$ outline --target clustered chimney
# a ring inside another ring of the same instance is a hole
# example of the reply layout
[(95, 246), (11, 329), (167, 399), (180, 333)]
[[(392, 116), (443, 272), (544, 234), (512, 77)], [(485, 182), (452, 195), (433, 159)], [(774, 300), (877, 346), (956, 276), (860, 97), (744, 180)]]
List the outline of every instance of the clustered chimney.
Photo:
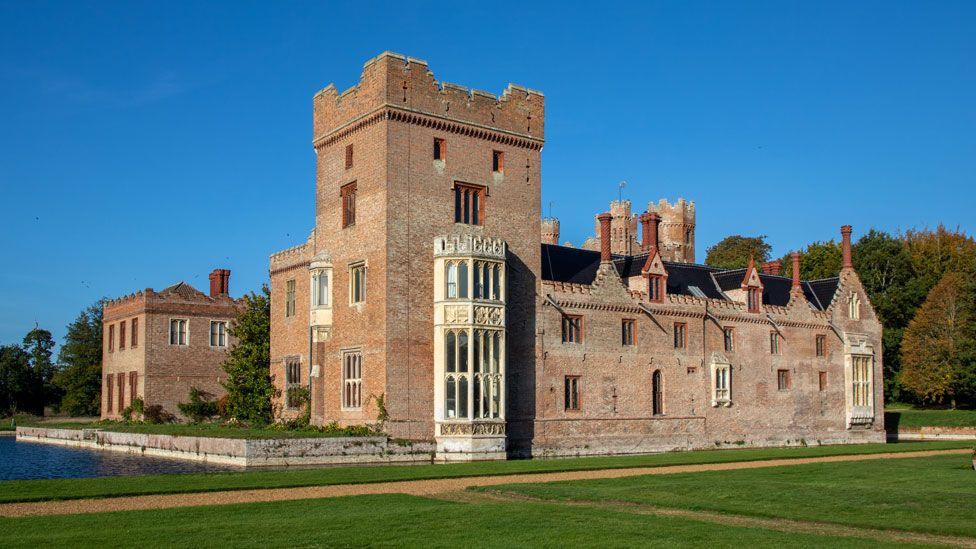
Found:
[(226, 269), (215, 269), (209, 274), (210, 286), (210, 297), (215, 298), (221, 296), (229, 296), (229, 279), (231, 271)]
[(654, 212), (646, 212), (639, 217), (642, 224), (642, 251), (649, 252), (653, 250), (657, 250), (659, 241), (658, 238), (658, 228), (660, 221), (660, 216)]
[(842, 243), (842, 268), (847, 269), (853, 268), (851, 250), (851, 243), (852, 225), (844, 225), (841, 227)]
[(778, 259), (776, 260), (763, 263), (761, 267), (763, 273), (765, 274), (778, 276), (781, 275), (782, 261)]
[(601, 262), (608, 262), (612, 261), (611, 248), (611, 224), (612, 216), (610, 213), (604, 212), (597, 216), (597, 218), (600, 224), (601, 254)]

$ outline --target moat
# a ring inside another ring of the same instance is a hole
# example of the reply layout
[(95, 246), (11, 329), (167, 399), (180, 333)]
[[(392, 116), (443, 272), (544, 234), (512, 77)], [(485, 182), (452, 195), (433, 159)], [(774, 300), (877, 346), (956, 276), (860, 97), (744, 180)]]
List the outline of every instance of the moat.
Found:
[(74, 478), (212, 472), (241, 470), (237, 467), (189, 461), (141, 456), (115, 452), (76, 448), (57, 445), (18, 441), (12, 436), (2, 436), (0, 440), (0, 481), (7, 480), (55, 478)]

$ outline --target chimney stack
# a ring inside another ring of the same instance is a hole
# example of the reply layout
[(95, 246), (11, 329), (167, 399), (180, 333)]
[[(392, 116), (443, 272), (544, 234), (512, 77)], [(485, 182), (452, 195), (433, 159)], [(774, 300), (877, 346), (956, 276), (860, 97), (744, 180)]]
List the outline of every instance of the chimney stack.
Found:
[(852, 225), (844, 225), (841, 227), (842, 243), (842, 269), (848, 269), (853, 268), (851, 248), (851, 243)]
[(762, 272), (765, 274), (780, 276), (781, 272), (782, 261), (777, 259), (777, 260), (765, 262), (762, 265)]
[(612, 261), (611, 248), (611, 224), (612, 216), (610, 213), (604, 212), (597, 216), (600, 226), (601, 254), (601, 262), (608, 262)]
[(647, 252), (658, 249), (659, 242), (658, 235), (658, 231), (660, 220), (660, 215), (654, 212), (647, 212), (641, 215), (640, 219), (642, 223), (642, 251)]
[(230, 270), (224, 269), (215, 269), (209, 274), (210, 286), (210, 297), (216, 298), (222, 295), (229, 295), (229, 284)]
[(795, 289), (800, 287), (800, 256), (799, 252), (791, 252), (792, 266), (792, 287)]

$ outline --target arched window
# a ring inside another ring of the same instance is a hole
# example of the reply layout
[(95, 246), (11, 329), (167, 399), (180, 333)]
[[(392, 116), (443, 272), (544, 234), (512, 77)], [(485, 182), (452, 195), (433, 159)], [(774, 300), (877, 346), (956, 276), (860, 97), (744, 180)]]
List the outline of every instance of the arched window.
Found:
[(859, 320), (860, 316), (860, 300), (858, 295), (856, 292), (852, 292), (849, 298), (849, 318), (853, 320)]
[(663, 414), (663, 384), (662, 375), (660, 370), (654, 370), (652, 377), (652, 411), (653, 415), (659, 415)]
[(468, 297), (468, 268), (467, 261), (462, 261), (458, 263), (458, 298), (465, 299)]
[(496, 263), (493, 268), (492, 287), (492, 299), (497, 300), (501, 300), (501, 292), (500, 265)]
[(445, 334), (445, 415), (446, 419), (468, 418), (468, 335), (466, 330), (448, 330)]
[(454, 262), (446, 262), (446, 298), (451, 299), (457, 298), (457, 264)]

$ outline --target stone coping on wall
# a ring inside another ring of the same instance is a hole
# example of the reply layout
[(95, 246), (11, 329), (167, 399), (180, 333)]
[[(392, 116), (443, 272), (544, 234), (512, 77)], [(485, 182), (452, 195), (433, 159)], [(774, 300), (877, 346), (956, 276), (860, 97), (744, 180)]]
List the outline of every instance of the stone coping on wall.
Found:
[(394, 441), (385, 436), (363, 437), (329, 437), (270, 439), (240, 439), (115, 432), (96, 429), (61, 429), (34, 427), (17, 427), (17, 440), (55, 444), (94, 449), (246, 467), (315, 465), (432, 462), (435, 446), (433, 442)]
[(897, 432), (889, 432), (886, 438), (890, 441), (897, 441), (901, 440), (906, 441), (941, 440), (976, 440), (976, 427), (950, 427), (928, 427), (906, 428), (899, 428)]

